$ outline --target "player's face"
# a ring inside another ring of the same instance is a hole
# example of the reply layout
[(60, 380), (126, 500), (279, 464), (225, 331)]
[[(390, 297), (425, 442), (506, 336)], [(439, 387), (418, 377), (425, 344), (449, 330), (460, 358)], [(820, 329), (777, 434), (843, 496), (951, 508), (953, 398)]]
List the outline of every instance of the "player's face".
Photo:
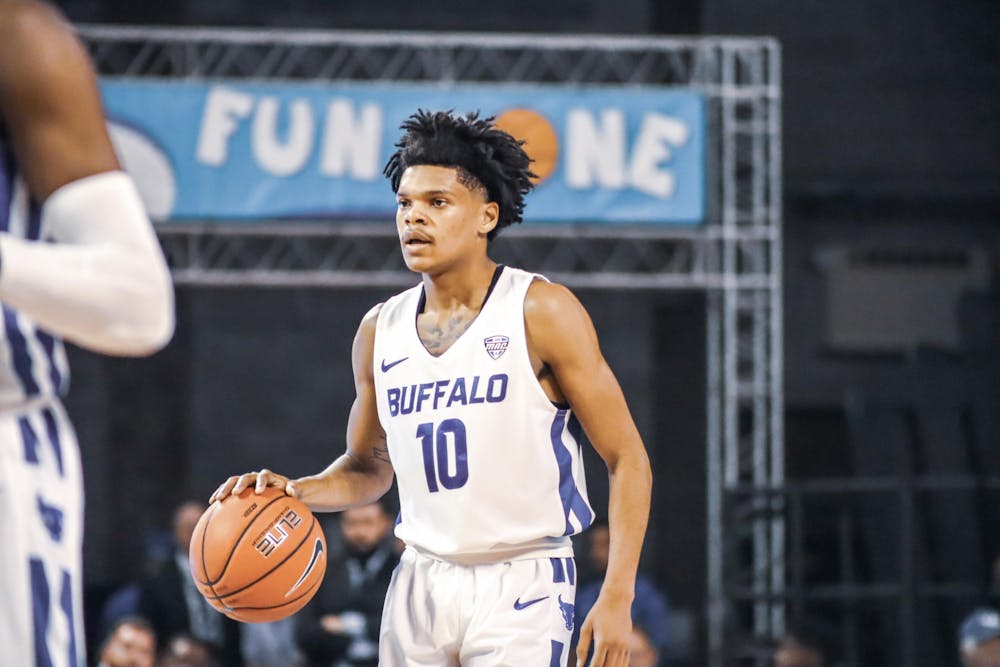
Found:
[(498, 208), (495, 203), (487, 202), (482, 190), (468, 187), (459, 181), (457, 169), (447, 167), (420, 165), (407, 168), (402, 175), (397, 195), (396, 223), (404, 259), (412, 271), (436, 275), (448, 270), (465, 260), (485, 255), (487, 235), (496, 225)]

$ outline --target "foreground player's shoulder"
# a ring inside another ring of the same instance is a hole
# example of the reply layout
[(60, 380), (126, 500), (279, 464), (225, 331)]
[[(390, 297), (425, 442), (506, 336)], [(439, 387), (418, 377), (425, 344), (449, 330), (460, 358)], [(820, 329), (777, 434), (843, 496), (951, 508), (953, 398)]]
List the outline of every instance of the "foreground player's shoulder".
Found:
[(3, 84), (14, 83), (26, 73), (34, 73), (48, 69), (58, 71), (60, 65), (64, 67), (83, 56), (82, 50), (70, 26), (55, 8), (47, 4), (33, 0), (0, 0), (0, 80)]
[(37, 0), (0, 0), (0, 13), (3, 17), (3, 21), (0, 21), (0, 36), (10, 39), (20, 36), (27, 37), (45, 28), (53, 23), (65, 23), (58, 12), (53, 6)]
[(356, 336), (356, 341), (361, 340), (367, 341), (369, 345), (373, 342), (377, 325), (379, 315), (383, 307), (384, 303), (378, 303), (369, 310), (363, 317), (359, 325)]
[(595, 338), (592, 322), (586, 310), (575, 295), (565, 286), (536, 278), (529, 287), (525, 297), (524, 308), (525, 326), (531, 346), (545, 356), (545, 351), (554, 351), (578, 343), (588, 343)]
[(88, 54), (72, 29), (55, 8), (33, 0), (0, 0), (0, 109), (26, 182), (33, 196), (40, 202), (61, 186), (84, 177), (120, 168), (108, 136), (94, 72)]
[(380, 313), (385, 303), (381, 301), (368, 310), (362, 319), (361, 326), (366, 327), (371, 327), (373, 331), (376, 324)]
[(354, 339), (352, 354), (355, 372), (360, 373), (365, 377), (373, 374), (372, 366), (373, 362), (375, 333), (378, 320), (383, 304), (379, 303), (370, 309), (361, 320)]
[(567, 318), (574, 318), (582, 316), (589, 319), (583, 306), (577, 298), (568, 288), (563, 285), (536, 278), (528, 288), (525, 298), (524, 309), (526, 321), (530, 323), (541, 325), (556, 325)]

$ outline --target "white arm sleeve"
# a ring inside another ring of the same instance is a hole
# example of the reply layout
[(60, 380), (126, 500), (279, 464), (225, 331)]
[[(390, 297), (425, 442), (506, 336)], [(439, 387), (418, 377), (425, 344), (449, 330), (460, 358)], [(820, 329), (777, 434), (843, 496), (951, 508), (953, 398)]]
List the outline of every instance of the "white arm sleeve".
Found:
[(0, 234), (0, 301), (30, 316), (39, 326), (85, 348), (107, 354), (134, 356), (148, 355), (163, 347), (172, 337), (174, 325), (173, 288), (165, 260), (132, 180), (124, 172), (116, 171), (91, 176), (69, 183), (50, 195), (42, 209), (42, 228), (52, 243), (24, 240), (8, 234)]

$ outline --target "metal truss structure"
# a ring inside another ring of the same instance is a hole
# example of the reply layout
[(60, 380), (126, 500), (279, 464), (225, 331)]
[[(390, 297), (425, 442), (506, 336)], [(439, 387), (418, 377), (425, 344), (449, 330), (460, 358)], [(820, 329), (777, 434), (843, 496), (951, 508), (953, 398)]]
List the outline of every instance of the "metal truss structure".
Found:
[[(499, 237), (497, 251), (504, 259), (577, 287), (662, 290), (675, 288), (707, 292), (708, 617), (710, 665), (766, 664), (765, 643), (783, 630), (785, 601), (785, 532), (782, 494), (773, 492), (783, 484), (783, 452), (780, 49), (775, 41), (764, 38), (651, 38), (442, 33), (392, 33), (130, 28), (83, 26), (80, 30), (102, 76), (179, 79), (326, 80), (588, 84), (686, 88), (706, 95), (708, 119), (707, 219), (697, 228), (528, 225)], [(392, 226), (345, 222), (228, 224), (216, 221), (201, 224), (166, 223), (157, 228), (179, 285), (330, 286), (409, 285), (413, 279), (403, 266)], [(748, 485), (761, 493), (745, 494)]]

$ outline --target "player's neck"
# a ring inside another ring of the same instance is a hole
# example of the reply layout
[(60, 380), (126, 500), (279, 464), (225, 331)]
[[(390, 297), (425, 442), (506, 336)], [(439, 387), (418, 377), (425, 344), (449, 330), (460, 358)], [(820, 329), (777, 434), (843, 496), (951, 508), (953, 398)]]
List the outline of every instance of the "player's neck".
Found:
[(497, 264), (485, 255), (481, 260), (461, 266), (437, 275), (423, 274), (423, 283), (426, 297), (425, 312), (447, 312), (462, 308), (477, 311), (481, 308), (486, 293), (492, 281)]

